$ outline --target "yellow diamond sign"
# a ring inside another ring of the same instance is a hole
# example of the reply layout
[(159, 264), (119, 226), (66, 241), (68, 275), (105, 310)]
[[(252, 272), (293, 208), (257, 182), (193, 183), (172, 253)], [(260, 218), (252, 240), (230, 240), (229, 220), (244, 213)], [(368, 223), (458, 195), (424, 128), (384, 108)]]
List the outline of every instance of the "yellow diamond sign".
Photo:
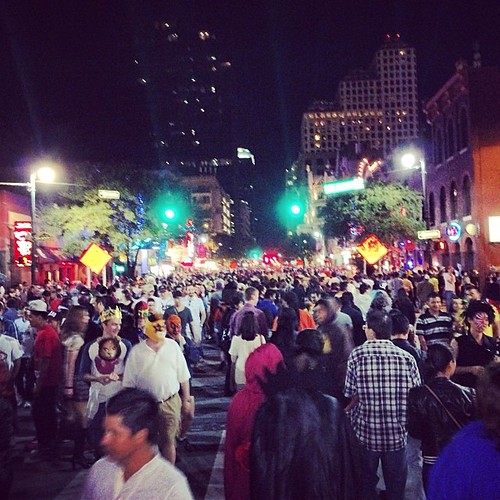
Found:
[(83, 253), (80, 258), (80, 262), (81, 262), (88, 267), (95, 273), (100, 273), (106, 264), (111, 260), (112, 256), (105, 250), (100, 247), (94, 243), (91, 243), (87, 249)]
[(388, 253), (388, 249), (381, 242), (376, 235), (372, 234), (365, 239), (357, 248), (358, 252), (364, 257), (368, 264), (374, 264), (378, 261)]

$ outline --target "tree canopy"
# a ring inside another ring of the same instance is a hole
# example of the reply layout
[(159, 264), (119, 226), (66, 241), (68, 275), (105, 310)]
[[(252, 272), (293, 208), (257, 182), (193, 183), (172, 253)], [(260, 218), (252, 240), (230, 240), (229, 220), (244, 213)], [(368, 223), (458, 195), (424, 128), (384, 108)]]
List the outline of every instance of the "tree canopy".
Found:
[(415, 239), (418, 230), (425, 228), (421, 217), (422, 211), (422, 199), (421, 194), (397, 183), (386, 184), (379, 182), (372, 182), (364, 190), (345, 194), (329, 198), (321, 211), (321, 215), (324, 219), (324, 233), (326, 237), (344, 239), (344, 241), (352, 240), (358, 242), (374, 232), (384, 244), (392, 245), (394, 241), (408, 238)]

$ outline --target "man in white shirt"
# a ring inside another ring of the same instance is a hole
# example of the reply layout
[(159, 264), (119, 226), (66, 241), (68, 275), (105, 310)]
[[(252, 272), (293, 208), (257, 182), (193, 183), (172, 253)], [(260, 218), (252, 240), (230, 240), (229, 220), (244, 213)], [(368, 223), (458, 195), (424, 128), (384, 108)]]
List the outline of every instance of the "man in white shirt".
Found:
[(159, 432), (158, 405), (153, 396), (145, 391), (129, 388), (122, 391), (110, 399), (107, 405), (103, 437), (101, 443), (106, 456), (94, 464), (88, 475), (82, 497), (87, 500), (142, 499), (189, 500), (193, 498), (185, 476), (156, 452)]
[(190, 309), (193, 319), (193, 330), (194, 342), (198, 345), (200, 345), (202, 340), (202, 329), (206, 319), (206, 311), (205, 306), (202, 299), (196, 295), (194, 286), (190, 285), (191, 286), (186, 287), (186, 295), (184, 299), (184, 305)]
[[(165, 322), (159, 314), (154, 321), (147, 321), (145, 328), (146, 340), (133, 347), (128, 357), (123, 378), (123, 386), (137, 388), (149, 391), (156, 400), (160, 417), (160, 449), (163, 456), (173, 464), (175, 464), (176, 454), (176, 437), (179, 431), (181, 418), (181, 412), (191, 413), (191, 402), (189, 381), (190, 375), (185, 359), (178, 344), (170, 338), (165, 338), (166, 332)], [(179, 393), (181, 389), (182, 401)]]

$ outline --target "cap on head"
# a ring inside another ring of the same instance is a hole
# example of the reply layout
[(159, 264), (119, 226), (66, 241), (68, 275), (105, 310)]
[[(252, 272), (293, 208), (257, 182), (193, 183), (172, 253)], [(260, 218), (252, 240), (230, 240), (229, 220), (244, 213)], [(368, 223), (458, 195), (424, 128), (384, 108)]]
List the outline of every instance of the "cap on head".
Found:
[(48, 311), (48, 307), (46, 302), (42, 300), (32, 300), (34, 301), (30, 301), (28, 305), (29, 311), (39, 313), (47, 313)]

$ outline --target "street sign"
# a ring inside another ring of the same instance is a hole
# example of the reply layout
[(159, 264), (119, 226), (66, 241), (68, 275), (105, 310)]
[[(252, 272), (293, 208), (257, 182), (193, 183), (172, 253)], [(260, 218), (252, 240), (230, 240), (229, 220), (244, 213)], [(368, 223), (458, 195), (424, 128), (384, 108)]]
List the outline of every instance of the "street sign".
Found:
[(378, 261), (388, 253), (388, 248), (383, 245), (376, 235), (372, 234), (365, 239), (357, 248), (358, 252), (364, 257), (368, 264), (374, 264)]
[(365, 188), (364, 178), (358, 177), (356, 178), (348, 179), (337, 181), (325, 183), (323, 185), (323, 191), (325, 195), (334, 195), (357, 190), (361, 190)]
[(83, 253), (80, 258), (80, 262), (81, 262), (92, 270), (96, 274), (100, 273), (106, 264), (111, 260), (112, 256), (105, 250), (100, 247), (94, 243), (91, 243)]
[(429, 230), (426, 230), (418, 231), (417, 235), (419, 240), (438, 239), (442, 238), (441, 237), (441, 231), (438, 229), (433, 229)]
[(98, 190), (98, 196), (103, 199), (113, 200), (118, 199), (120, 199), (120, 192), (115, 190), (104, 190), (100, 189), (102, 190)]

